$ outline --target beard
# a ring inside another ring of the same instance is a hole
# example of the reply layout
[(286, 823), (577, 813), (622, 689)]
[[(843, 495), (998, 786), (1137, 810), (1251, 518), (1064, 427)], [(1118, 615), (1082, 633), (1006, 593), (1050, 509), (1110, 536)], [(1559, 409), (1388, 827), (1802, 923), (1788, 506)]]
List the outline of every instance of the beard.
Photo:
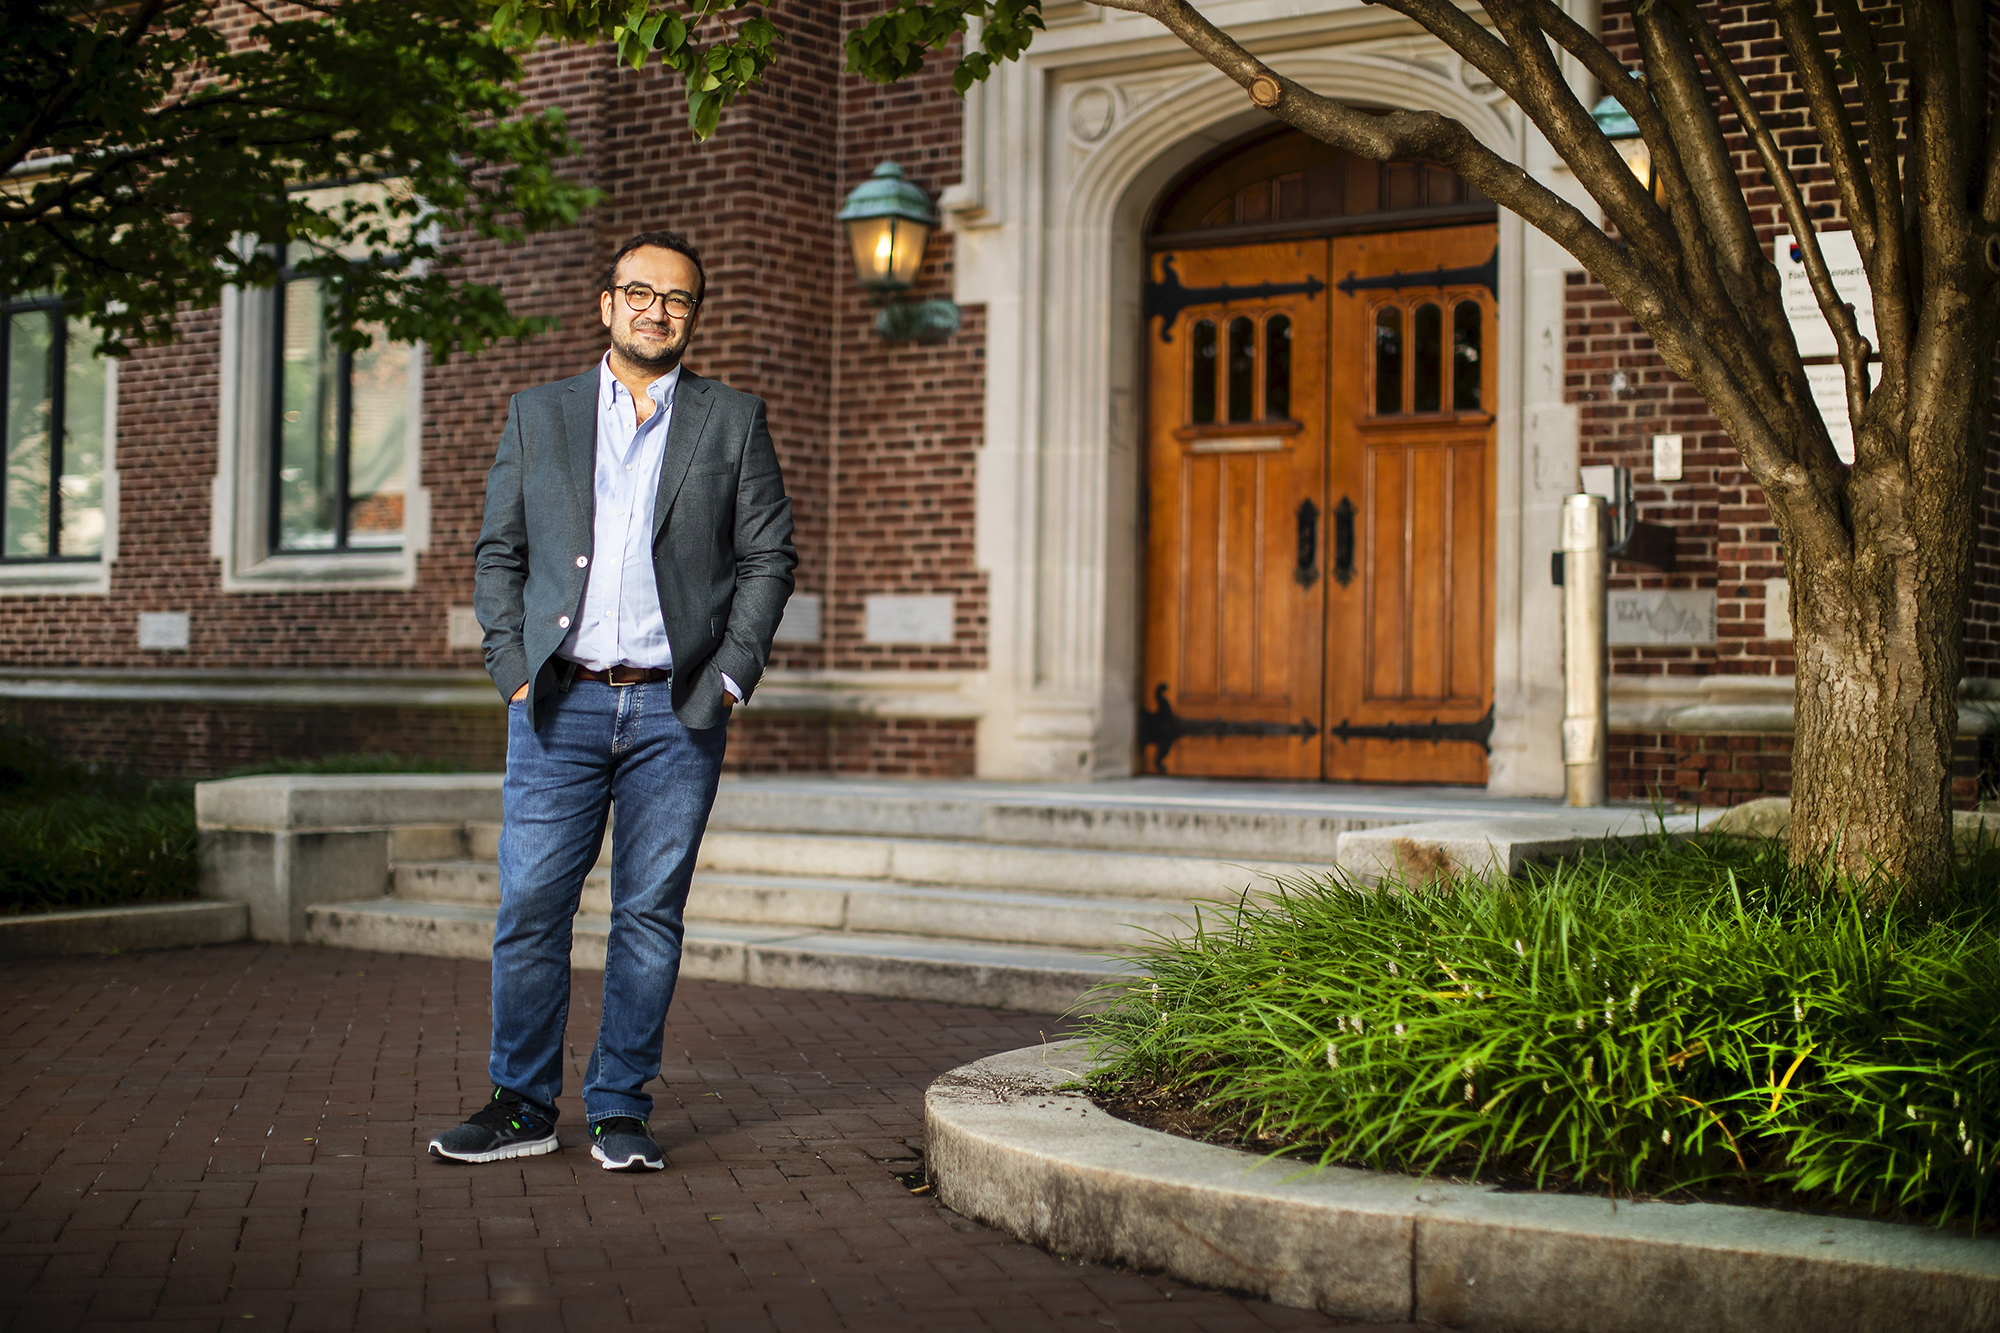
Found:
[(664, 343), (648, 343), (638, 339), (632, 326), (622, 330), (615, 327), (611, 330), (610, 342), (623, 358), (636, 365), (663, 375), (673, 370), (680, 362), (689, 340), (691, 329), (685, 329), (677, 339), (668, 331)]

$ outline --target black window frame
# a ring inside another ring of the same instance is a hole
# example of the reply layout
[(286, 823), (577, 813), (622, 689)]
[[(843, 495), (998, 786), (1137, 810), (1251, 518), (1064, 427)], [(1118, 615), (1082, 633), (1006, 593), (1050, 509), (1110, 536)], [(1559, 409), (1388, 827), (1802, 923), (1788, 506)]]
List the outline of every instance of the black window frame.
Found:
[[(61, 554), (63, 460), (67, 442), (67, 365), (70, 334), (69, 303), (54, 295), (22, 297), (0, 296), (0, 411), (4, 409), (10, 385), (12, 325), (17, 314), (36, 310), (52, 312), (62, 321), (61, 337), (53, 338), (49, 361), (50, 399), (49, 552), (36, 556), (6, 556), (6, 505), (0, 500), (0, 564), (13, 566), (100, 563), (105, 552), (83, 555)], [(0, 486), (5, 486), (4, 457), (0, 457)]]

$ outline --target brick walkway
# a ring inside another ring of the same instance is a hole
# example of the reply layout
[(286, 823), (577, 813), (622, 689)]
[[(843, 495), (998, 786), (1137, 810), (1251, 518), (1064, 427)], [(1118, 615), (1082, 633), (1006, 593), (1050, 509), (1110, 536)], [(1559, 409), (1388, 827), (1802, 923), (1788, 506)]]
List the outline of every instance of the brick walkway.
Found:
[(595, 1024), (598, 977), (582, 973), (574, 994), (563, 1152), (518, 1162), (459, 1168), (428, 1161), (422, 1146), (486, 1095), (487, 965), (320, 949), (241, 945), (198, 950), (7, 964), (0, 990), (0, 1320), (9, 1329), (44, 1331), (142, 1324), (155, 1330), (588, 1329), (641, 1325), (715, 1333), (835, 1329), (1117, 1329), (1159, 1332), (1334, 1328), (1323, 1316), (1187, 1288), (1170, 1280), (1063, 1261), (953, 1215), (895, 1178), (917, 1169), (923, 1087), (943, 1069), (1034, 1041), (1051, 1019), (971, 1008), (686, 982), (669, 1021), (665, 1082), (653, 1123), (672, 1165), (647, 1178), (604, 1173), (586, 1152), (576, 1091)]

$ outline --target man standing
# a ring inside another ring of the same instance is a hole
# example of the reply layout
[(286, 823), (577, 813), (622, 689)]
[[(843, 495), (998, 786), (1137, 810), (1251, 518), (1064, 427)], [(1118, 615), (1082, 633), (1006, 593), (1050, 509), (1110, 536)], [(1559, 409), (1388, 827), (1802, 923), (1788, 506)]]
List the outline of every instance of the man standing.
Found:
[(484, 629), (485, 666), (510, 706), (499, 864), (501, 895), (492, 962), (491, 1100), (465, 1124), (437, 1136), (428, 1149), (439, 1160), (482, 1162), (553, 1152), (570, 984), (571, 921), (615, 802), (609, 932), (600, 1025), (582, 1089), (594, 1156), (609, 1170), (662, 1170), (666, 1160), (646, 1127), (653, 1099), (641, 1090), (660, 1070), (664, 1022), (680, 968), (684, 907), (700, 841), (716, 793), (730, 708), (756, 688), (793, 581), (792, 517), (760, 400), (696, 375), (681, 365), (705, 295), (705, 273), (694, 247), (671, 231), (636, 235), (615, 255), (599, 296), (612, 347), (589, 373), (515, 395), (490, 473), (476, 557), (475, 608)]

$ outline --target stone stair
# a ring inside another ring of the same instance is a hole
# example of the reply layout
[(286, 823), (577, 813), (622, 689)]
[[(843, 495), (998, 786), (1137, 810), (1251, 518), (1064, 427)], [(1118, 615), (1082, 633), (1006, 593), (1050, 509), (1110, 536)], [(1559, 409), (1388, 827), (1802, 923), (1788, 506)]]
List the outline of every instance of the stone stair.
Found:
[[(987, 786), (738, 779), (725, 783), (705, 838), (688, 907), (683, 976), (1058, 1012), (1131, 969), (1124, 958), (1150, 937), (1184, 932), (1198, 902), (1269, 890), (1271, 877), (1327, 868), (1341, 832), (1404, 822), (1406, 811), (1247, 800), (1113, 798), (1086, 790), (1012, 790)], [(306, 938), (321, 944), (469, 958), (489, 958), (498, 899), (497, 822), (396, 827), (391, 838), (389, 894), (381, 899), (324, 903), (305, 908)], [(575, 925), (574, 961), (579, 968), (602, 967), (609, 911), (609, 838), (585, 885)]]

